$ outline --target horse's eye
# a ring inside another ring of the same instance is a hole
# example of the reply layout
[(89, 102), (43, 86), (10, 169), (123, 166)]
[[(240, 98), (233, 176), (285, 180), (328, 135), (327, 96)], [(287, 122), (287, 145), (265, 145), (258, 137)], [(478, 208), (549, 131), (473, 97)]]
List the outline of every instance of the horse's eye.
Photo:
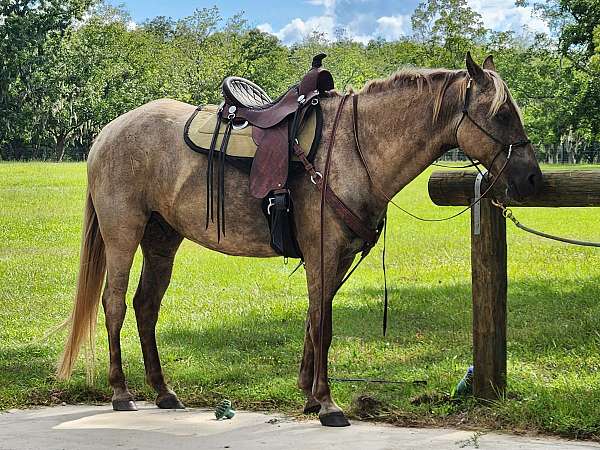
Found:
[(505, 110), (500, 110), (496, 115), (496, 119), (501, 122), (503, 123), (507, 123), (511, 120), (511, 116), (509, 112)]

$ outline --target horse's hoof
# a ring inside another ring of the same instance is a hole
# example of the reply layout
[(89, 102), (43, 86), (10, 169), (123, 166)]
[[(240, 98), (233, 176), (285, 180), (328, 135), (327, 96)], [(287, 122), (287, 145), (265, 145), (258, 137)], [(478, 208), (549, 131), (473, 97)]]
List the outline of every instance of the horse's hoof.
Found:
[(136, 405), (134, 401), (132, 400), (113, 400), (112, 402), (113, 410), (116, 411), (136, 411), (138, 410)]
[(339, 411), (329, 413), (325, 414), (319, 416), (319, 420), (323, 426), (334, 427), (343, 427), (350, 426), (350, 422), (346, 418), (343, 412)]
[(185, 409), (185, 407), (175, 395), (170, 395), (156, 400), (156, 404), (159, 408), (164, 409)]
[(314, 404), (307, 403), (304, 407), (303, 412), (303, 413), (308, 415), (309, 414), (318, 414), (320, 410), (321, 406), (318, 402)]

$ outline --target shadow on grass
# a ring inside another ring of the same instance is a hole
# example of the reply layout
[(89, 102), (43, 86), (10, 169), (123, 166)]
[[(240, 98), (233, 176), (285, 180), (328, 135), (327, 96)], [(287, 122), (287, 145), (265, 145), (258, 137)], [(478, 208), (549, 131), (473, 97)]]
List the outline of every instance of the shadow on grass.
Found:
[[(600, 414), (590, 414), (600, 397), (600, 383), (581, 381), (582, 374), (593, 378), (596, 367), (590, 368), (587, 364), (600, 364), (597, 357), (600, 325), (600, 278), (582, 280), (514, 280), (509, 286), (509, 372), (509, 389), (518, 391), (518, 397), (494, 405), (495, 411), (509, 423), (575, 435), (595, 433)], [(429, 378), (428, 391), (448, 391), (471, 361), (471, 302), (470, 285), (463, 283), (454, 285), (391, 287), (390, 292), (390, 320), (387, 337), (381, 337), (382, 294), (380, 289), (345, 287), (334, 305), (334, 342), (331, 357), (332, 375)], [(295, 386), (303, 342), (304, 316), (281, 309), (269, 315), (257, 307), (249, 313), (230, 315), (203, 322), (179, 321), (174, 328), (163, 323), (157, 336), (165, 371), (183, 400), (192, 405), (208, 404), (225, 395), (238, 399), (238, 404), (247, 407), (298, 407), (303, 399)], [(94, 390), (86, 386), (80, 372), (71, 383), (56, 383), (53, 374), (58, 349), (32, 345), (18, 349), (2, 345), (0, 352), (0, 389), (4, 407), (16, 406), (16, 402), (47, 404), (55, 401), (108, 401), (110, 392), (105, 380), (106, 362), (98, 369), (101, 386)], [(423, 390), (410, 386), (375, 387), (355, 385), (334, 385), (335, 396), (346, 406), (356, 391), (373, 391), (400, 411), (444, 417), (453, 412), (452, 406), (425, 404), (411, 407), (410, 396)], [(142, 362), (132, 357), (131, 349), (124, 348), (129, 384), (141, 397), (152, 400), (154, 394), (145, 387)], [(561, 375), (566, 382), (544, 387), (544, 376), (552, 380)], [(556, 420), (557, 409), (570, 419)]]
[[(334, 360), (331, 365), (349, 369), (364, 366), (371, 367), (370, 358), (381, 364), (380, 373), (393, 373), (401, 363), (417, 369), (420, 365), (430, 367), (459, 356), (460, 367), (471, 362), (471, 310), (470, 285), (459, 284), (453, 286), (443, 285), (432, 287), (396, 287), (390, 290), (390, 320), (387, 337), (381, 335), (381, 292), (375, 289), (347, 290), (340, 294), (343, 298), (334, 305)], [(541, 358), (561, 360), (572, 354), (573, 348), (580, 353), (592, 354), (596, 352), (600, 326), (600, 298), (597, 287), (600, 280), (594, 279), (583, 282), (516, 281), (510, 284), (509, 303), (509, 358), (514, 362), (534, 363)], [(254, 382), (273, 371), (277, 374), (295, 374), (302, 352), (304, 319), (283, 314), (271, 316), (255, 313), (242, 317), (237, 316), (219, 326), (192, 324), (175, 329), (163, 329), (158, 336), (164, 353), (181, 351), (179, 358), (183, 359), (187, 356), (210, 365), (239, 369), (241, 374), (235, 383)], [(233, 381), (226, 371), (218, 378), (219, 382)], [(394, 358), (394, 351), (409, 350), (402, 358)], [(352, 356), (346, 354), (354, 349)]]

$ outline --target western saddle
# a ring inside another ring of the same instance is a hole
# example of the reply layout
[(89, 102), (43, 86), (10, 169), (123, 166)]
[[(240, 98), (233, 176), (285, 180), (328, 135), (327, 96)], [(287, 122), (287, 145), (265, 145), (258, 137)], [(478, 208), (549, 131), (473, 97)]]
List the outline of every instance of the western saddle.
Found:
[[(256, 198), (263, 199), (263, 207), (271, 232), (271, 245), (280, 255), (303, 258), (295, 239), (295, 232), (292, 214), (293, 209), (291, 197), (287, 185), (291, 156), (305, 153), (299, 148), (297, 137), (304, 121), (313, 110), (321, 114), (320, 97), (328, 94), (334, 87), (333, 77), (330, 72), (322, 68), (322, 61), (326, 55), (320, 54), (313, 58), (312, 66), (299, 83), (293, 86), (277, 100), (273, 101), (261, 87), (250, 81), (240, 77), (227, 77), (222, 83), (223, 102), (217, 112), (220, 120), (217, 120), (208, 154), (207, 178), (207, 200), (206, 227), (213, 218), (213, 176), (215, 153), (220, 129), (222, 122), (226, 127), (218, 154), (220, 163), (217, 184), (217, 231), (218, 239), (225, 234), (224, 181), (225, 157), (231, 131), (252, 126), (252, 137), (257, 147), (256, 153), (251, 165), (249, 184), (251, 195)], [(314, 138), (320, 140), (320, 130)]]

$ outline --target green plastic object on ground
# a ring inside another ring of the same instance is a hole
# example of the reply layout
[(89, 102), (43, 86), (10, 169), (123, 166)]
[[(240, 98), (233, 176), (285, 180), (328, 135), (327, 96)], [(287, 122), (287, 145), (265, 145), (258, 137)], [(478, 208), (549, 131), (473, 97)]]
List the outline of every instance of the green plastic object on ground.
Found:
[(458, 397), (471, 395), (473, 391), (472, 388), (473, 370), (473, 366), (470, 366), (464, 376), (457, 385), (454, 389), (451, 395), (453, 397)]
[(217, 420), (224, 419), (229, 419), (233, 418), (235, 414), (235, 410), (232, 409), (232, 404), (230, 400), (222, 400), (217, 406), (215, 410), (215, 416)]

